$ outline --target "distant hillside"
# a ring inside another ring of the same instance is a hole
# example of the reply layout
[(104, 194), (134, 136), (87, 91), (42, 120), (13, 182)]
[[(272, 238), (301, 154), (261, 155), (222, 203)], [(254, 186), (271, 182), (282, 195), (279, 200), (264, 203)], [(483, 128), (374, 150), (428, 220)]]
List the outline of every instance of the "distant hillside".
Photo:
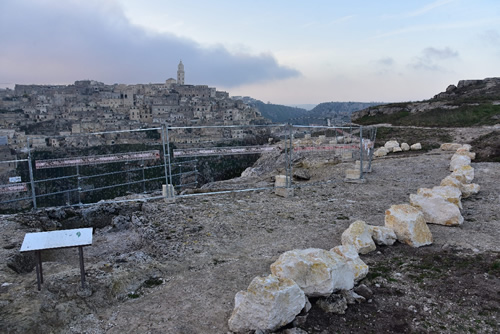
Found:
[(358, 124), (366, 125), (384, 123), (389, 123), (393, 125), (404, 125), (436, 127), (463, 127), (500, 124), (500, 78), (489, 78), (482, 80), (460, 80), (457, 86), (451, 85), (443, 92), (436, 95), (431, 99), (419, 102), (413, 102), (397, 103), (370, 107), (353, 113), (352, 121)]
[(351, 113), (373, 106), (380, 105), (380, 102), (364, 103), (366, 102), (326, 102), (318, 105), (307, 113), (307, 114), (300, 124), (314, 124), (327, 125), (327, 119), (330, 119), (331, 125), (349, 123), (351, 118)]
[(308, 110), (300, 108), (274, 104), (269, 103), (265, 103), (259, 100), (248, 97), (233, 97), (233, 99), (241, 100), (249, 105), (254, 107), (258, 109), (262, 116), (270, 120), (274, 123), (288, 123), (290, 119), (299, 118), (306, 114)]
[(314, 124), (327, 125), (327, 119), (331, 119), (331, 124), (341, 124), (350, 122), (350, 116), (352, 112), (376, 105), (380, 105), (380, 103), (346, 102), (326, 102), (315, 106), (312, 110), (308, 111), (302, 108), (267, 103), (248, 97), (232, 97), (238, 99), (258, 109), (261, 114), (275, 123), (288, 123), (306, 125)]

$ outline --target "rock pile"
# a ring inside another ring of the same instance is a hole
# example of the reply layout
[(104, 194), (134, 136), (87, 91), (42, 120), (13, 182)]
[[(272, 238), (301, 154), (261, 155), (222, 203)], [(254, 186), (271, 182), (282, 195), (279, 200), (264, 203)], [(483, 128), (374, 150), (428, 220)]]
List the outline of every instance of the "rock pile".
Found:
[[(298, 249), (285, 252), (270, 266), (271, 275), (254, 278), (246, 291), (237, 292), (235, 299), (235, 307), (229, 320), (229, 328), (234, 332), (259, 331), (266, 332), (273, 331), (292, 322), (296, 324), (299, 318), (304, 320), (310, 307), (308, 297), (321, 297), (317, 304), (328, 312), (343, 313), (349, 303), (365, 301), (364, 297), (355, 292), (355, 285), (367, 275), (369, 269), (359, 256), (376, 250), (377, 245), (393, 245), (396, 240), (414, 247), (419, 247), (432, 244), (433, 237), (427, 223), (451, 226), (460, 226), (464, 220), (460, 212), (462, 197), (467, 197), (479, 191), (479, 185), (473, 184), (474, 170), (469, 164), (473, 156), (469, 146), (452, 143), (442, 146), (443, 150), (456, 150), (450, 162), (451, 174), (444, 179), (439, 186), (418, 189), (417, 194), (410, 194), (409, 203), (393, 205), (385, 212), (385, 226), (372, 226), (361, 220), (355, 221), (342, 233), (341, 240), (342, 244), (329, 250), (311, 248), (302, 250)], [(404, 149), (395, 141), (387, 145), (394, 153), (394, 148)]]
[(416, 143), (412, 145), (410, 145), (407, 143), (403, 143), (399, 144), (398, 141), (392, 140), (391, 141), (387, 141), (383, 146), (379, 148), (373, 153), (375, 157), (381, 157), (385, 156), (389, 153), (394, 152), (394, 153), (399, 152), (413, 150), (421, 150), (422, 148), (421, 144), (420, 143)]

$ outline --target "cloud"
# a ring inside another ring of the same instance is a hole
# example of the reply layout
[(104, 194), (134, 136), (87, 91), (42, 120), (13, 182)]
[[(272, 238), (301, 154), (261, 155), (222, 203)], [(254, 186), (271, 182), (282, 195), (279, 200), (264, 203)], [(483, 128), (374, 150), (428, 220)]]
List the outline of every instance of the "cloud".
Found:
[(427, 47), (422, 51), (422, 55), (416, 58), (414, 62), (410, 64), (410, 67), (419, 70), (439, 71), (443, 71), (444, 67), (441, 65), (442, 61), (446, 61), (459, 58), (459, 52), (455, 51), (448, 47), (442, 49), (438, 49), (433, 47)]
[(406, 16), (409, 17), (414, 17), (422, 15), (427, 13), (437, 8), (455, 1), (457, 0), (439, 0), (433, 2), (414, 11), (407, 14)]
[(385, 66), (391, 66), (395, 64), (395, 62), (393, 58), (389, 57), (384, 57), (386, 58), (382, 58), (376, 61), (377, 63), (377, 64)]
[(0, 55), (0, 75), (2, 81), (24, 83), (68, 83), (81, 79), (93, 79), (110, 83), (138, 83), (161, 82), (170, 77), (175, 77), (178, 63), (182, 58), (186, 73), (186, 84), (204, 84), (229, 87), (252, 83), (279, 80), (300, 76), (297, 70), (279, 64), (273, 54), (265, 53), (254, 55), (247, 53), (233, 54), (221, 45), (206, 48), (191, 40), (164, 33), (154, 33), (133, 25), (126, 18), (121, 7), (112, 1), (89, 0), (85, 1), (73, 0), (60, 1), (56, 0), (3, 0), (0, 4), (0, 44), (2, 48)]
[(495, 47), (500, 47), (500, 35), (497, 31), (493, 30), (488, 30), (479, 35), (480, 39), (485, 45)]

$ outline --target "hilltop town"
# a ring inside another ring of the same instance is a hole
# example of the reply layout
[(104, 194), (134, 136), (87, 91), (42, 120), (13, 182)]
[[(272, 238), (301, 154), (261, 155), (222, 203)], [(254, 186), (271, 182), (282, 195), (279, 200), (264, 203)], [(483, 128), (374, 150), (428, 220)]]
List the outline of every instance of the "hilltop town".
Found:
[[(178, 66), (177, 80), (171, 78), (162, 83), (138, 84), (133, 85), (117, 84), (109, 85), (92, 80), (80, 80), (71, 85), (15, 85), (14, 89), (0, 89), (0, 146), (8, 145), (13, 149), (22, 149), (26, 144), (26, 136), (66, 136), (83, 133), (117, 130), (129, 130), (156, 127), (163, 125), (175, 126), (236, 125), (263, 124), (270, 122), (262, 117), (257, 109), (249, 106), (242, 101), (231, 99), (228, 93), (206, 85), (186, 85), (184, 66), (181, 60)], [(191, 142), (193, 136), (178, 129), (171, 139), (175, 143)], [(58, 145), (58, 140), (48, 141), (42, 140), (33, 142), (32, 146)], [(244, 132), (235, 130), (225, 136), (232, 138), (244, 138)], [(219, 133), (213, 132), (214, 141)]]

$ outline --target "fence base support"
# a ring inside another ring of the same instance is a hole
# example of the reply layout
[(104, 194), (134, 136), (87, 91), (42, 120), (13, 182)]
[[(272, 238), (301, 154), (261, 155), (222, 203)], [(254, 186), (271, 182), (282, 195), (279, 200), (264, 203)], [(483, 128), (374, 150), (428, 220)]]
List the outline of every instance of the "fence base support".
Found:
[[(275, 194), (279, 196), (287, 198), (288, 197), (293, 197), (294, 193), (294, 189), (292, 188), (286, 188), (287, 184), (287, 177), (286, 175), (276, 175), (275, 178)], [(291, 183), (289, 182), (288, 182), (289, 185)]]
[(164, 197), (164, 201), (167, 203), (174, 203), (175, 201), (175, 190), (173, 185), (170, 184), (162, 185), (162, 196)]

